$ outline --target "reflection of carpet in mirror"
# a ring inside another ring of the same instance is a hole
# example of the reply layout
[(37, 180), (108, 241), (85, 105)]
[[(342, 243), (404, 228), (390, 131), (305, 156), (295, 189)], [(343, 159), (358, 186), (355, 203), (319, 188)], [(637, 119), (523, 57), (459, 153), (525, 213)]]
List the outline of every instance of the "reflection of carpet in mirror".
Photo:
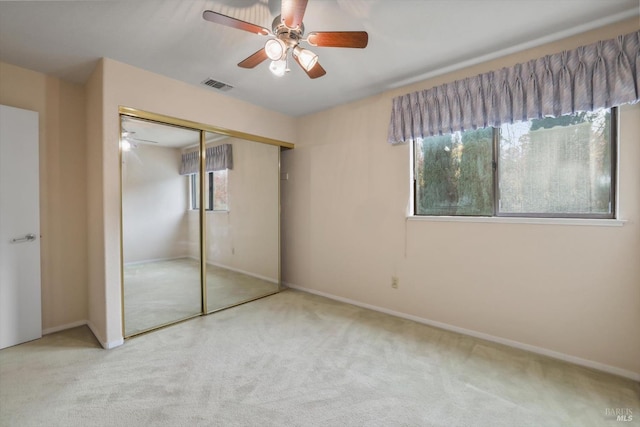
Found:
[[(124, 295), (125, 335), (129, 335), (161, 325), (187, 318), (199, 314), (201, 305), (200, 261), (189, 258), (124, 265)], [(276, 292), (278, 288), (277, 283), (207, 264), (207, 292), (208, 312), (234, 305)]]

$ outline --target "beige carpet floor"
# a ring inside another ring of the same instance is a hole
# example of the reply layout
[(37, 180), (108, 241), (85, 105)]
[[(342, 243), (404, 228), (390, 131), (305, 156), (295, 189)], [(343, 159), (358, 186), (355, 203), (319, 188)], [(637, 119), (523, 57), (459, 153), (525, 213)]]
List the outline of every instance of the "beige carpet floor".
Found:
[[(124, 289), (125, 335), (129, 336), (148, 329), (194, 316), (201, 313), (200, 265), (198, 260), (187, 258), (126, 265), (124, 271)], [(207, 269), (207, 308), (209, 312), (228, 307), (266, 295), (277, 292), (278, 284), (245, 274), (208, 264)]]
[[(0, 426), (432, 426), (543, 427), (639, 425), (640, 413), (640, 384), (625, 379), (479, 340), (297, 291), (287, 291), (208, 316), (201, 317), (127, 340), (122, 347), (102, 351), (86, 326), (49, 335), (41, 339), (0, 351)], [(617, 422), (606, 413), (607, 408), (632, 408), (634, 419), (629, 423)]]

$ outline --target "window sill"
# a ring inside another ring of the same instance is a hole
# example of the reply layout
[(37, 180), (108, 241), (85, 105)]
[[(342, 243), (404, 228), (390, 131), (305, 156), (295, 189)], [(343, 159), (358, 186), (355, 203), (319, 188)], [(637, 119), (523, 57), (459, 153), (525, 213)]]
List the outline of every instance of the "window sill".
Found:
[(536, 224), (537, 225), (567, 225), (590, 226), (612, 226), (617, 227), (622, 226), (628, 221), (617, 219), (596, 219), (574, 218), (543, 218), (521, 217), (481, 217), (459, 216), (417, 216), (411, 215), (407, 217), (407, 221), (446, 222), (486, 223)]
[[(228, 210), (205, 210), (206, 214), (228, 214), (231, 212)], [(189, 209), (188, 212), (198, 214), (200, 211), (197, 209)]]

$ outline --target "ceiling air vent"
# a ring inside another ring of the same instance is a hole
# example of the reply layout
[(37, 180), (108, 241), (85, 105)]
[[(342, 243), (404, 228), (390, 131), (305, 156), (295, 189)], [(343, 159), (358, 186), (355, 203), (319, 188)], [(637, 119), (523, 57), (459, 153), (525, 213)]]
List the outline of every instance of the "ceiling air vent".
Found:
[(212, 88), (222, 91), (227, 91), (233, 88), (233, 86), (227, 84), (210, 78), (208, 78), (201, 82), (203, 84)]

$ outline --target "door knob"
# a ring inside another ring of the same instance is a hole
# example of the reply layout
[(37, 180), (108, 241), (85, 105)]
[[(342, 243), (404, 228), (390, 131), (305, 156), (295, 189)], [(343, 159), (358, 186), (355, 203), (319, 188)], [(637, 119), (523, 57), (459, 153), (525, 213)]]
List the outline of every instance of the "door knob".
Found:
[(24, 236), (20, 237), (13, 238), (9, 241), (12, 243), (17, 243), (33, 241), (36, 239), (36, 235), (32, 233), (29, 233)]

